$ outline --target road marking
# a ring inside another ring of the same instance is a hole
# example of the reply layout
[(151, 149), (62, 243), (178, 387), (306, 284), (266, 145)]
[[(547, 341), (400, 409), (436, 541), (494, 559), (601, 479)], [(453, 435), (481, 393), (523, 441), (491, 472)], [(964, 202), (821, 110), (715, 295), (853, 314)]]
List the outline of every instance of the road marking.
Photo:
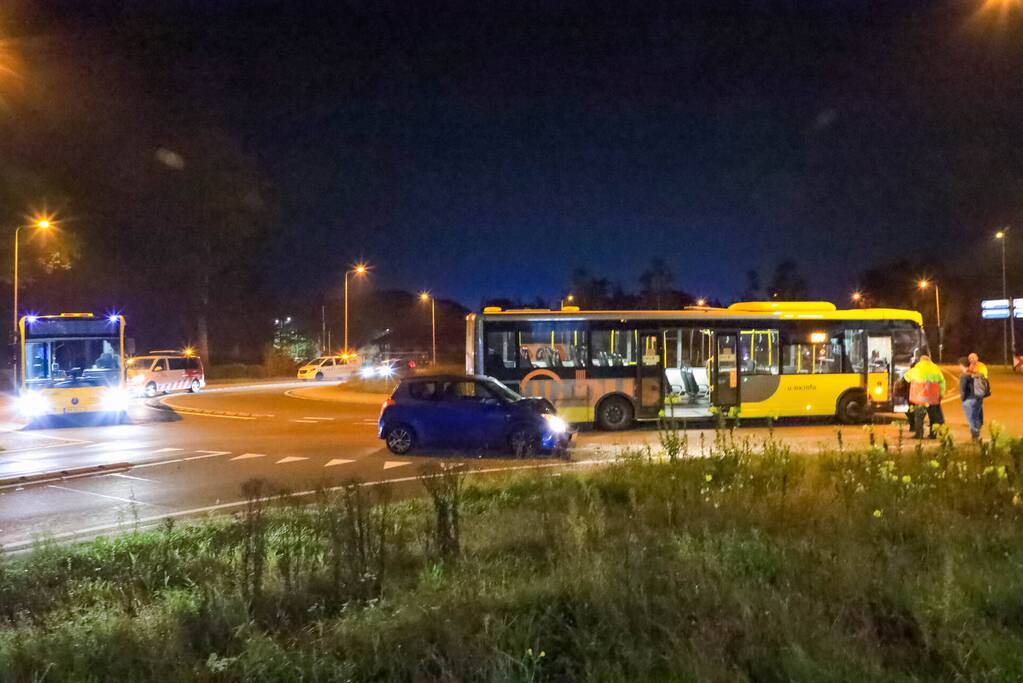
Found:
[(55, 489), (78, 493), (114, 500), (125, 503), (143, 505), (149, 506), (150, 504), (135, 500), (104, 494), (78, 489), (51, 484), (47, 487)]
[[(34, 451), (39, 450), (57, 448), (63, 448), (72, 447), (81, 444), (88, 444), (92, 442), (85, 440), (74, 440), (71, 444), (64, 441), (60, 443), (46, 445), (40, 446), (26, 447), (14, 449), (9, 449), (2, 451), (5, 454)], [(45, 438), (60, 438), (58, 437), (42, 437)], [(87, 448), (91, 446), (83, 446), (83, 448)]]
[(160, 483), (155, 480), (129, 475), (118, 473), (111, 473), (105, 476), (122, 478), (150, 483)]
[(307, 416), (302, 419), (308, 420), (321, 421), (332, 421), (336, 419), (333, 417), (311, 417)]
[(400, 467), (413, 464), (412, 462), (390, 461), (386, 461), (383, 466), (384, 471), (385, 470)]
[(315, 420), (305, 419), (293, 419), (290, 421), (294, 423), (313, 424), (319, 424), (319, 422)]
[(230, 452), (208, 452), (202, 455), (192, 456), (180, 459), (183, 461), (192, 461), (211, 458), (216, 457), (223, 455), (230, 454)]
[(265, 454), (250, 453), (246, 453), (241, 455), (231, 458), (232, 461), (260, 458), (265, 457)]
[(200, 450), (196, 450), (197, 453), (209, 455), (209, 456), (224, 455), (230, 454), (230, 452), (226, 451), (201, 450)]
[(308, 460), (308, 457), (287, 456), (275, 462), (275, 464), (282, 464), (301, 461)]
[[(530, 470), (606, 465), (609, 461), (589, 459), (585, 460), (564, 462), (548, 462), (511, 466), (499, 466), (465, 470), (466, 474), (471, 476), (491, 473)], [(166, 519), (187, 517), (212, 512), (241, 507), (252, 503), (248, 499), (181, 510), (171, 511), (134, 520), (138, 526), (164, 523)], [(57, 540), (83, 537), (123, 528), (122, 523), (99, 525), (50, 535), (48, 539)], [(361, 488), (414, 481), (424, 478), (418, 475), (413, 475), (399, 478), (385, 479), (360, 483)], [(7, 544), (4, 550), (17, 551), (31, 547), (38, 541), (31, 539)], [(287, 498), (307, 497), (320, 493), (323, 489), (312, 489), (288, 494)], [(347, 488), (347, 483), (325, 489), (329, 491), (337, 491)], [(268, 496), (258, 500), (265, 502), (276, 500), (276, 496)], [(438, 475), (426, 475), (430, 477)]]
[(332, 459), (326, 463), (323, 467), (328, 467), (350, 463), (355, 462), (355, 460), (349, 459)]
[(152, 452), (155, 453), (160, 453), (175, 452), (182, 451), (185, 449), (181, 448), (171, 447), (162, 448)]

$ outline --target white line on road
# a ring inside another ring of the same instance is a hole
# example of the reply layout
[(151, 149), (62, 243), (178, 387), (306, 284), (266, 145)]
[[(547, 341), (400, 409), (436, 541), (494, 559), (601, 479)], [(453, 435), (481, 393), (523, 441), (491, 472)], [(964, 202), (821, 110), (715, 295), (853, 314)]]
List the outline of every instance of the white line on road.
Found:
[(400, 467), (412, 464), (412, 462), (388, 461), (386, 461), (383, 466), (384, 471), (385, 470)]
[(313, 424), (319, 424), (319, 422), (315, 420), (305, 419), (291, 419), (293, 420), (289, 420), (294, 423)]
[[(184, 510), (173, 511), (162, 514), (149, 516), (135, 520), (138, 526), (161, 523), (170, 518), (186, 517), (244, 506), (251, 503), (250, 499), (217, 504)], [(475, 475), (511, 471), (589, 466), (608, 464), (603, 460), (583, 460), (568, 462), (549, 462), (505, 467), (501, 466), (466, 470), (466, 475)], [(92, 535), (123, 528), (122, 523), (100, 525), (54, 534), (48, 537), (53, 541)], [(408, 482), (420, 479), (418, 475), (366, 482), (359, 485), (365, 487)], [(30, 547), (37, 541), (27, 540), (8, 544), (4, 548), (9, 551), (16, 551)], [(294, 493), (286, 496), (290, 498), (311, 496), (322, 491), (314, 489)], [(347, 488), (347, 483), (337, 486), (328, 488), (327, 491), (335, 491)], [(275, 497), (266, 497), (259, 500), (265, 502), (277, 499)]]
[(155, 480), (129, 475), (118, 473), (111, 473), (105, 476), (122, 478), (150, 483), (160, 483)]
[(332, 459), (326, 463), (323, 467), (328, 467), (350, 463), (355, 462), (355, 460), (349, 459)]
[[(209, 456), (227, 455), (231, 452), (224, 451), (200, 450), (198, 450), (195, 452)], [(199, 459), (197, 458), (190, 458), (193, 459)]]
[(275, 462), (275, 464), (282, 464), (301, 461), (308, 460), (308, 457), (291, 456), (287, 456)]
[(51, 484), (47, 485), (50, 488), (89, 495), (119, 501), (119, 502), (130, 503), (149, 506), (150, 504), (141, 501), (129, 499), (78, 489)]
[(155, 453), (161, 453), (174, 452), (183, 451), (183, 448), (171, 447), (162, 448), (152, 452)]
[(310, 420), (323, 421), (332, 421), (336, 419), (337, 418), (331, 417), (313, 417), (307, 416), (302, 419)]
[(230, 460), (234, 461), (250, 459), (259, 458), (265, 457), (265, 454), (251, 453), (246, 453), (241, 455), (233, 457)]

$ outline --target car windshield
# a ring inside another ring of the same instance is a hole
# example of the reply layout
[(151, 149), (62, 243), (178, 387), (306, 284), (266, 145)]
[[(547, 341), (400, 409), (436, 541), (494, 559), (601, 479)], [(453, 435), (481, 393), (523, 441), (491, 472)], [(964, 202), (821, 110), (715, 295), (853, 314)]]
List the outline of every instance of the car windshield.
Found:
[(512, 390), (502, 383), (493, 379), (487, 379), (482, 382), (494, 395), (511, 402), (520, 400), (524, 397)]
[(25, 381), (34, 386), (67, 386), (71, 384), (118, 384), (120, 373), (119, 340), (115, 338), (93, 338), (89, 339), (62, 339), (33, 341), (25, 343)]

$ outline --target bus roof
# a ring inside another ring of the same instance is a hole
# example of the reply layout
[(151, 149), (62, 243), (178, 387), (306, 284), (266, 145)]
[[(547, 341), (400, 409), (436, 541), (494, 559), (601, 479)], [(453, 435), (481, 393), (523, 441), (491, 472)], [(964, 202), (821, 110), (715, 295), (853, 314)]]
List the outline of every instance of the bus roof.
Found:
[(792, 320), (908, 320), (922, 326), (922, 315), (917, 311), (887, 308), (863, 308), (839, 310), (830, 302), (740, 302), (725, 308), (699, 307), (667, 310), (610, 310), (584, 311), (573, 308), (564, 310), (536, 309), (514, 309), (504, 310), (488, 307), (481, 314), (471, 313), (470, 317), (481, 317), (485, 319), (530, 320), (561, 320), (582, 319), (605, 320), (635, 319), (640, 320), (767, 320), (771, 319)]

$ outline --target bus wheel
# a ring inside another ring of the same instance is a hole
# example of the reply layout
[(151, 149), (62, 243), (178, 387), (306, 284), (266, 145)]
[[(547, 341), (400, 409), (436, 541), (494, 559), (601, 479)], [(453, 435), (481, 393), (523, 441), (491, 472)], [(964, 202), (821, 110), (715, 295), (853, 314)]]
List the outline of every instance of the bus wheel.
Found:
[(609, 431), (617, 431), (625, 429), (631, 426), (633, 422), (633, 407), (628, 400), (620, 396), (612, 396), (602, 401), (597, 408), (596, 420), (599, 428)]
[(154, 398), (157, 394), (157, 388), (155, 383), (150, 382), (145, 386), (144, 391), (144, 395), (148, 398)]
[(864, 423), (867, 419), (869, 414), (866, 395), (860, 392), (853, 391), (846, 394), (839, 400), (836, 412), (836, 416), (839, 421), (845, 424), (857, 424)]

